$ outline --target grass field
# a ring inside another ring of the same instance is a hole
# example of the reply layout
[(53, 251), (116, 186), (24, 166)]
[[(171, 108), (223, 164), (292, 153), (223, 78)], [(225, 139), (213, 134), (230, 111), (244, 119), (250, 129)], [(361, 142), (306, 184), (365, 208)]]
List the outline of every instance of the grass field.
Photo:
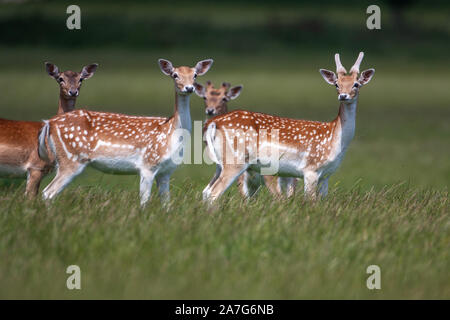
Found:
[[(350, 67), (360, 50), (366, 53), (361, 69), (376, 68), (375, 77), (360, 93), (355, 137), (338, 172), (331, 177), (329, 198), (316, 203), (304, 202), (301, 185), (295, 197), (284, 201), (274, 201), (265, 189), (249, 202), (242, 201), (235, 186), (221, 199), (218, 210), (210, 211), (201, 202), (201, 191), (215, 172), (214, 166), (186, 165), (177, 169), (171, 180), (172, 199), (168, 210), (161, 207), (154, 187), (152, 203), (142, 211), (138, 204), (138, 177), (107, 175), (88, 169), (67, 188), (54, 203), (23, 199), (24, 181), (0, 179), (0, 298), (83, 298), (218, 299), (222, 298), (273, 299), (327, 298), (450, 299), (450, 210), (448, 188), (450, 177), (450, 85), (447, 43), (441, 42), (426, 56), (430, 39), (416, 43), (417, 51), (393, 40), (378, 46), (367, 41), (349, 46), (332, 43), (314, 47), (273, 45), (270, 51), (253, 51), (202, 47), (181, 50), (179, 46), (165, 48), (87, 47), (73, 48), (21, 45), (0, 47), (0, 118), (39, 120), (51, 117), (57, 110), (58, 86), (45, 72), (43, 62), (50, 60), (63, 69), (80, 69), (84, 65), (97, 61), (100, 65), (94, 77), (83, 83), (77, 107), (142, 115), (171, 115), (173, 111), (173, 84), (156, 66), (157, 57), (169, 58), (176, 64), (192, 64), (199, 59), (215, 58), (214, 66), (199, 82), (210, 80), (217, 84), (223, 81), (245, 85), (241, 96), (229, 104), (230, 109), (241, 108), (292, 117), (328, 121), (337, 116), (338, 104), (335, 89), (324, 82), (318, 68), (334, 69), (333, 53), (340, 51), (344, 65)], [(79, 264), (82, 275), (82, 291), (66, 289), (66, 266)], [(373, 264), (381, 266), (382, 290), (367, 290), (366, 267)], [(433, 19), (429, 17), (421, 22), (448, 36), (449, 29), (437, 10)], [(243, 18), (233, 21), (224, 18), (234, 16), (233, 11), (209, 19), (217, 26), (244, 26)], [(203, 100), (192, 95), (191, 110), (193, 120), (204, 120)], [(253, 12), (245, 23), (258, 25), (266, 16), (268, 8)], [(328, 16), (339, 19), (341, 11), (331, 10)], [(0, 17), (13, 16), (9, 7)], [(280, 15), (295, 15), (286, 8)], [(406, 16), (415, 18), (418, 11), (412, 11)], [(113, 5), (110, 12), (121, 12)], [(102, 11), (93, 5), (93, 13)], [(356, 13), (348, 11), (349, 19)]]
[[(187, 180), (178, 182), (183, 188), (173, 188), (174, 199), (168, 213), (155, 201), (146, 211), (139, 211), (136, 191), (106, 190), (101, 186), (70, 188), (54, 205), (47, 207), (41, 202), (31, 203), (20, 201), (19, 191), (11, 191), (1, 198), (7, 203), (0, 218), (1, 232), (1, 298), (139, 298), (162, 299), (184, 298), (195, 299), (245, 298), (249, 299), (348, 298), (449, 298), (448, 278), (448, 228), (448, 191), (419, 190), (406, 185), (396, 185), (362, 192), (358, 187), (347, 190), (333, 188), (329, 198), (322, 203), (307, 204), (300, 197), (281, 203), (274, 202), (266, 192), (250, 203), (243, 203), (235, 193), (223, 200), (221, 210), (211, 213), (200, 204), (200, 184)], [(73, 263), (81, 266), (82, 290), (77, 292), (67, 290), (65, 268)], [(373, 264), (379, 265), (382, 273), (382, 290), (369, 291), (366, 287), (366, 267)]]

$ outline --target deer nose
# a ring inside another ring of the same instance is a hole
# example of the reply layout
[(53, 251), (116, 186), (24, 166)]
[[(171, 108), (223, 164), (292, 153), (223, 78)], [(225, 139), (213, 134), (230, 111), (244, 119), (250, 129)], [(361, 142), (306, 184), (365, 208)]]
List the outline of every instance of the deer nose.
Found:
[(349, 98), (348, 94), (339, 94), (339, 95), (338, 99), (341, 100), (345, 100), (349, 99)]
[(212, 109), (207, 109), (206, 112), (206, 114), (210, 116), (214, 114), (214, 110)]
[(194, 87), (190, 85), (189, 86), (185, 86), (185, 91), (189, 93), (192, 93), (194, 89)]
[(78, 95), (78, 90), (69, 90), (69, 95), (73, 97)]

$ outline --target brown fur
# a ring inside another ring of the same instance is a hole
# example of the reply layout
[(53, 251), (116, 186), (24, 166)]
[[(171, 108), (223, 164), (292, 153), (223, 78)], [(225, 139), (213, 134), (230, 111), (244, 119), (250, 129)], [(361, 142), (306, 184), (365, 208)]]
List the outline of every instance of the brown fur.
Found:
[[(332, 122), (322, 122), (284, 118), (261, 113), (239, 110), (230, 112), (213, 118), (206, 122), (204, 128), (207, 128), (206, 137), (207, 141), (215, 141), (218, 136), (222, 138), (222, 148), (218, 151), (218, 145), (210, 146), (213, 158), (222, 165), (222, 171), (215, 178), (214, 182), (204, 190), (203, 197), (212, 201), (218, 198), (238, 176), (250, 169), (255, 160), (260, 160), (261, 148), (266, 141), (274, 145), (272, 140), (274, 135), (278, 134), (275, 147), (293, 161), (302, 161), (290, 165), (289, 158), (284, 163), (287, 167), (283, 174), (291, 173), (291, 169), (304, 177), (305, 195), (310, 199), (316, 199), (318, 191), (323, 196), (328, 192), (328, 177), (337, 169), (354, 134), (356, 107), (359, 89), (363, 85), (370, 81), (375, 71), (371, 69), (362, 72), (358, 79), (359, 68), (363, 55), (362, 51), (351, 69), (350, 75), (346, 75), (345, 69), (340, 62), (339, 54), (335, 55), (338, 77), (334, 72), (323, 69), (319, 70), (323, 77), (329, 84), (336, 86), (340, 103), (338, 116)], [(261, 138), (265, 131), (267, 135), (266, 139)], [(284, 158), (281, 152), (279, 159)], [(219, 138), (216, 143), (221, 143)]]
[[(335, 141), (335, 130), (339, 123), (339, 116), (334, 120), (330, 122), (322, 122), (284, 118), (266, 114), (240, 110), (236, 110), (213, 118), (207, 121), (205, 128), (213, 121), (216, 126), (216, 130), (222, 132), (221, 136), (225, 138), (225, 131), (232, 130), (242, 130), (246, 140), (244, 149), (239, 147), (238, 137), (234, 139), (233, 150), (244, 150), (245, 155), (240, 155), (242, 158), (225, 159), (226, 163), (236, 163), (224, 165), (220, 175), (211, 186), (211, 199), (215, 199), (221, 195), (226, 189), (231, 179), (245, 168), (244, 163), (255, 153), (248, 148), (256, 141), (257, 149), (261, 142), (258, 135), (255, 139), (253, 134), (262, 130), (266, 130), (269, 140), (274, 129), (278, 129), (279, 144), (288, 147), (297, 149), (299, 153), (306, 152), (309, 147), (311, 151), (308, 153), (307, 162), (308, 170), (314, 171), (325, 163)], [(273, 193), (277, 194), (281, 191), (275, 181), (276, 177), (271, 177), (265, 181)], [(223, 145), (224, 155), (227, 151), (227, 142), (223, 138)], [(290, 195), (294, 190), (288, 190)], [(241, 161), (244, 157), (246, 161)]]
[[(42, 178), (51, 171), (54, 165), (52, 157), (46, 160), (40, 159), (38, 152), (38, 138), (40, 130), (43, 126), (43, 122), (27, 121), (20, 121), (0, 119), (0, 165), (4, 170), (0, 174), (3, 176), (11, 178), (21, 178), (26, 177), (27, 181), (25, 194), (31, 199), (37, 195)], [(60, 96), (58, 108), (58, 114), (73, 110), (76, 101), (76, 97), (69, 97), (68, 92), (75, 84), (79, 83), (82, 73), (67, 71), (60, 73), (55, 65), (47, 63), (47, 72), (59, 82), (60, 88)], [(64, 81), (58, 81), (59, 76)], [(78, 91), (81, 84), (77, 84)]]
[(6, 166), (11, 168), (15, 168), (19, 167), (23, 174), (18, 173), (14, 174), (5, 173), (1, 175), (10, 178), (24, 177), (27, 176), (26, 194), (30, 197), (36, 197), (42, 177), (46, 175), (52, 168), (52, 164), (41, 160), (38, 155), (38, 135), (42, 126), (42, 122), (23, 121), (19, 121), (0, 119), (0, 162), (1, 166)]
[[(260, 177), (259, 174), (256, 178), (253, 174), (243, 174), (239, 176), (237, 184), (240, 192), (243, 197), (251, 196), (258, 191), (263, 182), (267, 186), (269, 191), (278, 198), (282, 198), (285, 191), (288, 197), (293, 195), (295, 191), (296, 182), (295, 178), (264, 176)], [(237, 90), (236, 87), (230, 89), (231, 85), (225, 81), (219, 88), (215, 88), (211, 81), (207, 81), (204, 91), (205, 92), (198, 94), (205, 99), (205, 110), (208, 116), (209, 115), (208, 111), (213, 111), (213, 116), (218, 116), (228, 113), (228, 108), (227, 103), (230, 98), (230, 91)], [(283, 190), (282, 186), (286, 185), (287, 190)], [(214, 182), (214, 178), (210, 181), (210, 185)], [(248, 186), (252, 190), (245, 190)], [(208, 127), (205, 123), (204, 130)]]
[(58, 168), (56, 176), (44, 190), (43, 195), (45, 199), (51, 199), (64, 189), (76, 175), (80, 174), (88, 163), (92, 163), (96, 169), (114, 173), (138, 173), (141, 177), (141, 205), (145, 205), (150, 198), (152, 181), (156, 179), (162, 200), (168, 199), (170, 176), (177, 165), (171, 163), (172, 156), (177, 152), (178, 145), (173, 148), (173, 143), (180, 143), (180, 138), (173, 139), (177, 129), (186, 129), (190, 128), (189, 94), (193, 92), (196, 77), (207, 72), (213, 60), (202, 60), (194, 68), (186, 67), (173, 67), (170, 61), (160, 59), (159, 64), (162, 72), (173, 78), (175, 89), (175, 111), (173, 116), (169, 118), (159, 117), (147, 117), (131, 116), (123, 114), (79, 110), (54, 117), (48, 121), (48, 137), (53, 146), (52, 151), (55, 155)]
[(352, 74), (350, 75), (338, 75), (337, 84), (337, 89), (339, 94), (347, 94), (349, 95), (351, 99), (353, 99), (357, 93), (357, 88), (354, 87), (354, 85), (357, 80), (357, 74)]
[[(333, 139), (334, 131), (339, 120), (339, 117), (330, 122), (322, 122), (284, 118), (272, 115), (242, 110), (235, 110), (208, 120), (205, 124), (206, 129), (211, 122), (216, 123), (216, 128), (221, 131), (228, 130), (242, 130), (245, 135), (244, 137), (250, 141), (253, 139), (253, 132), (259, 132), (266, 129), (269, 140), (273, 130), (278, 130), (279, 138), (279, 144), (298, 149), (299, 152), (304, 152), (309, 146), (313, 152), (310, 152), (307, 160), (311, 167), (314, 168), (321, 165), (321, 158), (327, 157), (330, 152), (329, 147), (334, 143)], [(237, 137), (233, 140), (236, 147), (239, 143)], [(325, 145), (320, 143), (324, 140), (328, 142)], [(227, 147), (224, 140), (224, 150)], [(297, 138), (300, 134), (302, 138)], [(260, 143), (258, 138), (257, 143)]]

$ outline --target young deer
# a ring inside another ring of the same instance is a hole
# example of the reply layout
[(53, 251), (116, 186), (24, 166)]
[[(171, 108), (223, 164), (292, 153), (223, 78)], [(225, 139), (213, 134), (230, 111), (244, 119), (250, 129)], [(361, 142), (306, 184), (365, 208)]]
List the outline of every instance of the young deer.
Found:
[(191, 122), (189, 100), (194, 88), (196, 77), (205, 74), (212, 64), (213, 60), (205, 60), (198, 62), (194, 68), (182, 66), (175, 68), (168, 60), (160, 59), (159, 65), (163, 73), (173, 78), (175, 86), (175, 113), (171, 118), (157, 117), (143, 117), (112, 113), (79, 110), (55, 117), (47, 121), (39, 137), (39, 153), (42, 158), (48, 158), (50, 153), (56, 157), (58, 168), (55, 178), (43, 191), (43, 199), (51, 199), (64, 189), (74, 177), (81, 173), (87, 165), (107, 173), (140, 174), (140, 190), (141, 206), (145, 205), (150, 198), (153, 180), (156, 179), (157, 184), (162, 200), (169, 200), (169, 186), (170, 176), (178, 165), (174, 160), (183, 150), (183, 136), (178, 135), (184, 130), (191, 131)]
[[(318, 191), (322, 197), (327, 194), (329, 176), (336, 171), (354, 135), (357, 102), (360, 87), (368, 83), (376, 71), (372, 68), (362, 72), (358, 79), (360, 64), (364, 55), (361, 51), (348, 76), (340, 61), (339, 54), (335, 55), (337, 71), (337, 77), (333, 71), (321, 69), (320, 72), (326, 81), (337, 88), (340, 104), (338, 116), (332, 122), (320, 122), (282, 118), (266, 114), (244, 111), (234, 111), (224, 115), (213, 118), (206, 124), (207, 130), (205, 135), (211, 157), (222, 169), (220, 174), (211, 187), (205, 188), (203, 195), (206, 200), (213, 201), (219, 197), (233, 182), (240, 175), (247, 170), (261, 170), (261, 163), (278, 162), (278, 175), (285, 176), (304, 177), (305, 195), (311, 199), (316, 199)], [(244, 136), (239, 137), (239, 142), (231, 132), (241, 128), (246, 130), (244, 140), (248, 141), (255, 136), (257, 141), (253, 146), (249, 143), (243, 145)], [(245, 161), (236, 161), (227, 157), (223, 145), (231, 149), (233, 157)], [(270, 140), (262, 136), (261, 132), (266, 132)], [(239, 151), (240, 144), (244, 147)], [(274, 159), (274, 154), (279, 156)]]
[[(52, 169), (53, 163), (51, 159), (44, 161), (39, 158), (38, 153), (38, 138), (39, 132), (43, 125), (43, 122), (27, 121), (20, 121), (0, 119), (0, 176), (14, 178), (27, 178), (26, 190), (25, 194), (30, 198), (37, 195), (42, 178)], [(58, 115), (74, 109), (77, 96), (78, 96), (82, 80), (90, 78), (94, 73), (98, 64), (92, 64), (84, 67), (81, 72), (75, 72), (71, 71), (59, 72), (57, 65), (46, 62), (46, 69), (49, 75), (55, 79), (59, 83), (60, 91), (58, 110)]]
[[(263, 183), (267, 186), (270, 192), (276, 196), (281, 197), (285, 191), (288, 198), (290, 196), (295, 192), (296, 178), (285, 177), (261, 176), (258, 172), (246, 170), (238, 179), (238, 187), (242, 196), (247, 198), (253, 196), (259, 189)], [(207, 81), (205, 87), (197, 83), (195, 85), (196, 94), (203, 98), (205, 101), (205, 113), (209, 118), (227, 113), (228, 109), (227, 105), (228, 101), (237, 98), (241, 92), (243, 87), (242, 85), (231, 87), (230, 83), (224, 82), (217, 90), (210, 81)], [(216, 164), (216, 172), (213, 178), (208, 185), (209, 188), (220, 175), (221, 167)]]

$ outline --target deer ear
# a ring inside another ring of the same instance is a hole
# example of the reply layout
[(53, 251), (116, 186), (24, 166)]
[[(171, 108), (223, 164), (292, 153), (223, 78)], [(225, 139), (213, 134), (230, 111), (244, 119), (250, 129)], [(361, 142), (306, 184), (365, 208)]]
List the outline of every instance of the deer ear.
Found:
[(195, 92), (198, 96), (203, 98), (205, 95), (205, 89), (203, 85), (202, 87), (202, 85), (198, 83), (194, 83)]
[(228, 91), (227, 96), (229, 99), (233, 99), (237, 98), (240, 94), (243, 88), (243, 86), (241, 85), (233, 87)]
[(198, 75), (202, 75), (206, 73), (210, 68), (213, 62), (213, 60), (211, 59), (206, 59), (208, 60), (203, 60), (197, 63), (195, 67), (196, 71)]
[(327, 82), (332, 85), (335, 85), (337, 81), (337, 78), (334, 72), (329, 70), (324, 69), (320, 69), (319, 71), (326, 82)]
[(174, 69), (172, 63), (169, 61), (164, 59), (160, 59), (159, 58), (158, 63), (162, 72), (167, 75), (172, 75)]
[(369, 69), (367, 70), (366, 70), (361, 73), (359, 78), (358, 81), (359, 82), (361, 86), (367, 84), (372, 78), (375, 72), (375, 69)]
[(98, 66), (99, 65), (95, 63), (84, 67), (83, 68), (81, 72), (81, 79), (87, 79), (91, 78), (94, 74)]
[(46, 70), (49, 75), (55, 79), (58, 79), (59, 75), (59, 70), (57, 66), (49, 62), (45, 62)]

